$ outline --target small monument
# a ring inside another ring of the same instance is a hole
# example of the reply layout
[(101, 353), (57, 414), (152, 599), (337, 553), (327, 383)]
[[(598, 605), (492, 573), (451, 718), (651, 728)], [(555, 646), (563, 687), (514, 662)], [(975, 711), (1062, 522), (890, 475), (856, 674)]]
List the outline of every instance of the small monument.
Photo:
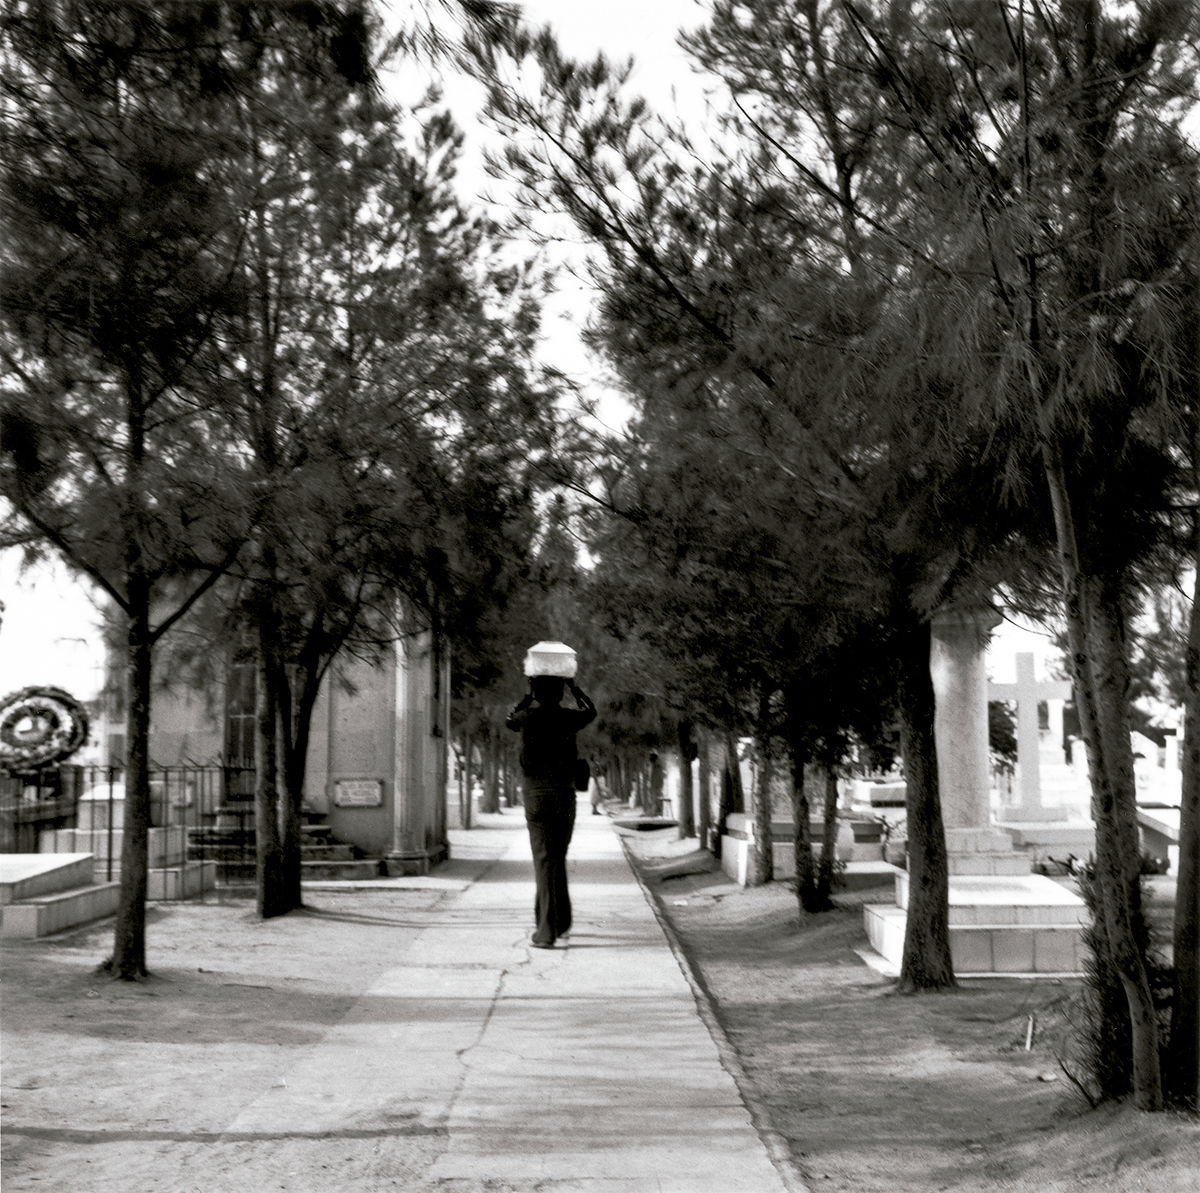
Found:
[[(1083, 859), (1094, 851), (1095, 833), (1090, 814), (1090, 788), (1085, 775), (1066, 762), (1063, 746), (1063, 717), (1065, 702), (1073, 691), (1069, 681), (1038, 681), (1032, 652), (1016, 654), (1016, 683), (989, 683), (989, 699), (1015, 701), (1017, 708), (1017, 801), (999, 808), (998, 821), (1017, 847), (1029, 852), (1034, 858), (1074, 856)], [(1046, 707), (1046, 728), (1041, 726), (1041, 707)]]
[[(1086, 907), (1077, 895), (1044, 876), (1030, 874), (1030, 857), (1014, 851), (1010, 837), (991, 823), (985, 648), (990, 632), (1000, 619), (993, 607), (950, 607), (934, 617), (930, 664), (935, 696), (935, 731), (939, 782), (948, 853), (951, 960), (956, 974), (1075, 974), (1081, 970)], [(866, 928), (872, 947), (898, 971), (902, 958), (908, 904), (909, 874), (896, 872), (896, 905), (870, 905), (864, 908)]]

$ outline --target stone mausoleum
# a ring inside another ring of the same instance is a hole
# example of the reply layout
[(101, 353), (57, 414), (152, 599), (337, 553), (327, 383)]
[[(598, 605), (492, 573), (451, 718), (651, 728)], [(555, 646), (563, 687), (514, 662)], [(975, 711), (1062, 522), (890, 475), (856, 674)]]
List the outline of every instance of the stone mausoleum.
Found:
[[(395, 643), (376, 666), (347, 656), (335, 661), (322, 686), (314, 712), (303, 795), (305, 814), (327, 826), (333, 839), (354, 846), (366, 856), (381, 859), (388, 874), (423, 874), (448, 857), (446, 803), (449, 727), (449, 650), (426, 631)], [(255, 666), (232, 650), (215, 678), (201, 687), (170, 678), (157, 684), (152, 705), (150, 752), (153, 767), (254, 766)], [(232, 772), (219, 799), (225, 813), (252, 810), (253, 775)], [(112, 724), (103, 738), (107, 761), (120, 766), (124, 755), (123, 726)], [(190, 822), (199, 814), (212, 818), (221, 808), (191, 809)]]

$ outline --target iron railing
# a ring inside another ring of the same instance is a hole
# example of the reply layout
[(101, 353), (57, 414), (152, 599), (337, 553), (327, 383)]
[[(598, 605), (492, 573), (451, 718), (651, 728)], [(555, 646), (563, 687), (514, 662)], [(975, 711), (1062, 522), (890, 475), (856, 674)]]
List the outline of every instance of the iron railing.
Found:
[[(150, 768), (150, 840), (151, 898), (178, 898), (253, 886), (255, 862), (254, 807), (254, 768), (247, 766), (210, 765)], [(96, 881), (119, 878), (125, 799), (125, 771), (118, 767), (60, 765), (20, 774), (0, 774), (0, 853), (91, 853), (95, 860)]]

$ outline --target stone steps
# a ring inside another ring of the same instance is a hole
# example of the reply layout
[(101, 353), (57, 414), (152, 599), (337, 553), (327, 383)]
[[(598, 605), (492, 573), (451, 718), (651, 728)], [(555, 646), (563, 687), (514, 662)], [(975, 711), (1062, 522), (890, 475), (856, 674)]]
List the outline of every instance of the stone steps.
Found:
[[(376, 858), (362, 858), (354, 860), (334, 861), (312, 861), (302, 860), (301, 882), (326, 880), (357, 881), (377, 878), (381, 876), (383, 863)], [(253, 857), (237, 860), (215, 862), (222, 886), (252, 886), (256, 880), (256, 863)]]
[[(307, 823), (301, 827), (301, 844), (302, 882), (319, 880), (348, 881), (372, 879), (380, 876), (383, 863), (377, 858), (364, 858), (356, 846), (334, 840), (329, 824)], [(256, 876), (253, 822), (248, 825), (193, 828), (188, 831), (188, 851), (191, 858), (215, 864), (222, 886), (253, 886)]]
[(303, 844), (301, 850), (303, 862), (339, 862), (360, 860), (360, 852), (353, 845), (337, 843), (332, 843), (323, 845)]
[(383, 872), (383, 865), (379, 859), (361, 858), (360, 859), (336, 861), (306, 860), (302, 862), (301, 882), (313, 880), (331, 880), (352, 881), (378, 878)]

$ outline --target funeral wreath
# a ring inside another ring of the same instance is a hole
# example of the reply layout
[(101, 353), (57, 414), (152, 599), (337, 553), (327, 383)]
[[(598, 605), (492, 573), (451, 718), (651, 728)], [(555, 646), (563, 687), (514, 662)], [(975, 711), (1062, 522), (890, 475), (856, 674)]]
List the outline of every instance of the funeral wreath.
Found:
[(84, 744), (88, 733), (88, 720), (85, 710), (76, 699), (63, 690), (53, 687), (31, 686), (14, 692), (0, 700), (0, 771), (24, 771), (62, 761)]

